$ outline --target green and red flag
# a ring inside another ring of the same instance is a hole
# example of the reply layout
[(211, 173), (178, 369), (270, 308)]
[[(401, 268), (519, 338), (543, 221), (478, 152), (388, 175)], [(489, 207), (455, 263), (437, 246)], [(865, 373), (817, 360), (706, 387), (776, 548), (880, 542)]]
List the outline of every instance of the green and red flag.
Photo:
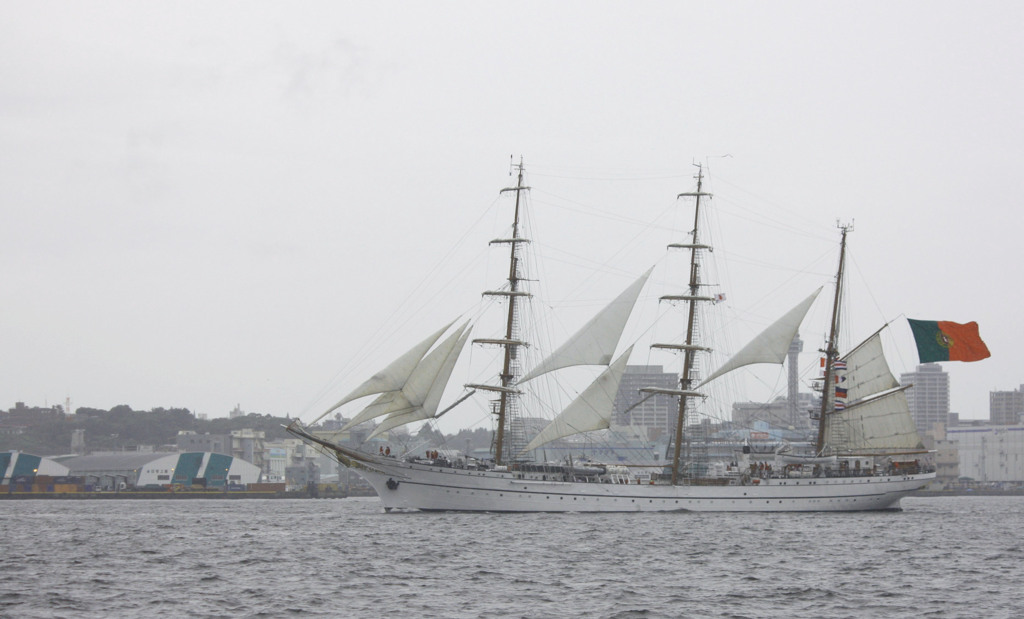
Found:
[(943, 321), (914, 320), (908, 318), (916, 343), (921, 363), (940, 361), (977, 361), (990, 357), (990, 352), (980, 337), (977, 322), (970, 322), (965, 324)]

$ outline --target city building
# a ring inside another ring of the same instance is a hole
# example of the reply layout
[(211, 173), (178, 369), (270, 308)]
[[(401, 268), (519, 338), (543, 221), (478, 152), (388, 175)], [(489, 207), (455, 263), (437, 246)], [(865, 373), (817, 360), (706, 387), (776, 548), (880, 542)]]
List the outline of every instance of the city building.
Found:
[(936, 471), (936, 480), (929, 486), (933, 489), (949, 488), (958, 484), (960, 476), (958, 445), (956, 441), (950, 440), (945, 429), (955, 425), (951, 423), (949, 427), (944, 424), (935, 424), (931, 432), (923, 438), (928, 449), (933, 450), (934, 454), (931, 458), (934, 463)]
[(198, 434), (192, 431), (179, 431), (177, 438), (177, 448), (179, 452), (191, 452), (206, 451), (231, 456), (251, 463), (264, 471), (265, 439), (265, 432), (249, 429), (234, 430), (229, 434)]
[(670, 389), (678, 389), (678, 375), (664, 372), (661, 365), (627, 365), (619, 386), (614, 405), (614, 415), (615, 425), (632, 427), (646, 434), (647, 439), (654, 440), (671, 435), (674, 430), (678, 408), (677, 399), (668, 395), (658, 394), (644, 400), (645, 395), (640, 392), (641, 387), (654, 387)]
[(249, 429), (231, 431), (231, 455), (251, 463), (261, 470), (264, 470), (265, 436), (265, 432)]
[(265, 443), (264, 464), (265, 481), (272, 482), (281, 482), (286, 481), (287, 469), (292, 466), (304, 463), (308, 461), (314, 462), (320, 470), (334, 474), (338, 465), (335, 460), (328, 455), (317, 450), (299, 439), (285, 439), (277, 441), (269, 441)]
[(908, 404), (918, 432), (923, 437), (937, 423), (946, 424), (949, 418), (950, 408), (950, 387), (949, 376), (938, 363), (930, 363), (917, 366), (916, 371), (901, 374), (900, 385), (914, 385), (906, 393)]
[(208, 434), (210, 433), (199, 434), (193, 431), (179, 431), (177, 437), (176, 445), (179, 452), (193, 452), (200, 451), (231, 455), (231, 436), (228, 434)]
[(989, 419), (991, 424), (1002, 425), (1015, 425), (1021, 423), (1021, 417), (1024, 412), (1024, 384), (1021, 387), (1012, 391), (990, 391)]
[(959, 475), (977, 482), (1020, 484), (1024, 483), (1024, 425), (968, 425), (946, 428), (946, 438), (956, 444), (959, 457)]

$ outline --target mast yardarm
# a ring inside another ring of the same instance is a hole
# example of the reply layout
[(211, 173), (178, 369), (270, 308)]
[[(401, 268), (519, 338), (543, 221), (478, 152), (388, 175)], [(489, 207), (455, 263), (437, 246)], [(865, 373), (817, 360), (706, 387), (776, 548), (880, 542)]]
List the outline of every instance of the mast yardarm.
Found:
[[(527, 344), (517, 339), (517, 326), (518, 298), (530, 295), (520, 289), (518, 245), (529, 241), (519, 236), (520, 209), (522, 192), (530, 188), (523, 185), (524, 167), (522, 161), (516, 166), (518, 174), (516, 187), (504, 188), (501, 193), (514, 191), (516, 195), (511, 239), (495, 239), (491, 244), (506, 243), (510, 245), (510, 259), (507, 291), (488, 291), (483, 294), (505, 297), (508, 301), (508, 307), (505, 336), (503, 340), (474, 340), (474, 343), (495, 344), (503, 346), (505, 350), (502, 370), (499, 376), (500, 387), (490, 389), (499, 393), (499, 402), (497, 414), (497, 428), (495, 440), (495, 464), (503, 465), (506, 439), (505, 432), (513, 399), (520, 393), (511, 386), (515, 383), (515, 364), (518, 348)], [(478, 388), (488, 388), (480, 385), (472, 385)]]
[(701, 395), (691, 391), (692, 380), (690, 376), (695, 354), (703, 349), (695, 344), (694, 340), (696, 316), (696, 303), (704, 301), (712, 301), (713, 297), (699, 296), (700, 279), (698, 265), (698, 252), (702, 250), (711, 250), (710, 246), (699, 243), (699, 229), (701, 197), (710, 197), (710, 194), (702, 192), (702, 167), (698, 165), (697, 192), (680, 193), (677, 197), (695, 197), (694, 221), (691, 243), (670, 245), (670, 247), (690, 249), (690, 271), (687, 295), (674, 295), (661, 298), (670, 301), (685, 301), (689, 302), (686, 341), (682, 346), (655, 345), (655, 347), (674, 348), (683, 352), (684, 356), (683, 370), (680, 379), (680, 390), (672, 395), (679, 396), (679, 401), (674, 440), (671, 484), (678, 484), (683, 434), (688, 398)]

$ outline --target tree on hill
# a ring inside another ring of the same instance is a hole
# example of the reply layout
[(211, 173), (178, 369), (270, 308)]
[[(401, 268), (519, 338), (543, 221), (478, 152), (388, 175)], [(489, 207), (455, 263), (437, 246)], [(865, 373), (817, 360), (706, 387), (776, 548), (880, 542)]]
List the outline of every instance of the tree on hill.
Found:
[(0, 435), (0, 451), (16, 450), (37, 455), (51, 455), (66, 454), (70, 452), (71, 434), (71, 428), (69, 423), (65, 418), (44, 420), (37, 424), (24, 428), (21, 434), (6, 434)]
[[(88, 451), (119, 451), (149, 444), (157, 448), (175, 445), (180, 431), (215, 434), (229, 434), (235, 430), (249, 429), (263, 432), (267, 441), (275, 441), (294, 437), (283, 428), (291, 419), (253, 413), (235, 418), (217, 418), (210, 420), (198, 420), (189, 409), (157, 407), (149, 411), (135, 411), (128, 405), (122, 404), (107, 410), (84, 407), (77, 408), (74, 416), (52, 415), (41, 415), (19, 429), (19, 433), (0, 433), (0, 450), (17, 450), (40, 455), (56, 455), (70, 453), (73, 430), (84, 429)], [(406, 428), (397, 428), (389, 433), (396, 446), (423, 448), (444, 446), (463, 451), (468, 438), (471, 449), (489, 448), (493, 433), (486, 429), (460, 430), (456, 435), (444, 435), (429, 424), (424, 424), (413, 437)]]
[(274, 417), (270, 415), (261, 415), (253, 413), (231, 419), (221, 418), (197, 422), (196, 431), (200, 433), (219, 434), (229, 434), (233, 430), (251, 429), (264, 432), (266, 440), (274, 441), (292, 437), (282, 426), (287, 425), (289, 419), (281, 417)]

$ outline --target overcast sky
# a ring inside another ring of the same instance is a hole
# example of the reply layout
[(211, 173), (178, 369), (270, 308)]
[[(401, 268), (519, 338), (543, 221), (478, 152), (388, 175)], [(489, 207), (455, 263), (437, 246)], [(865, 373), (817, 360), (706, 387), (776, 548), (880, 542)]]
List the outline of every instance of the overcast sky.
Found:
[[(1024, 385), (1024, 331), (1017, 324), (1024, 280), (1021, 255), (1024, 145), (1024, 6), (1017, 2), (449, 2), (157, 3), (115, 2), (0, 2), (0, 317), (0, 408), (72, 402), (72, 407), (185, 407), (210, 417), (225, 416), (236, 404), (252, 412), (311, 417), (430, 332), (467, 309), (461, 299), (449, 310), (420, 285), (444, 278), (434, 267), (462, 268), (449, 250), (464, 245), (482, 252), (510, 215), (494, 202), (509, 180), (509, 155), (526, 159), (541, 250), (578, 279), (594, 264), (612, 275), (608, 287), (623, 286), (662, 254), (668, 231), (647, 252), (617, 253), (691, 185), (694, 161), (705, 162), (725, 238), (738, 242), (728, 268), (737, 286), (746, 268), (761, 286), (777, 264), (782, 282), (804, 268), (797, 291), (727, 291), (731, 310), (754, 309), (762, 298), (786, 308), (828, 280), (835, 261), (836, 219), (853, 220), (854, 279), (869, 288), (854, 299), (876, 313), (853, 324), (863, 338), (883, 321), (905, 317), (979, 323), (993, 358), (973, 364), (944, 364), (952, 379), (952, 409), (967, 418), (988, 417), (988, 391)], [(468, 298), (501, 284), (501, 270), (465, 271)], [(414, 290), (429, 297), (431, 310), (386, 327)], [(905, 346), (895, 371), (913, 369), (917, 354)], [(808, 352), (820, 345), (821, 330), (803, 330)], [(689, 229), (677, 214), (665, 226)], [(452, 427), (481, 421), (455, 416)]]

